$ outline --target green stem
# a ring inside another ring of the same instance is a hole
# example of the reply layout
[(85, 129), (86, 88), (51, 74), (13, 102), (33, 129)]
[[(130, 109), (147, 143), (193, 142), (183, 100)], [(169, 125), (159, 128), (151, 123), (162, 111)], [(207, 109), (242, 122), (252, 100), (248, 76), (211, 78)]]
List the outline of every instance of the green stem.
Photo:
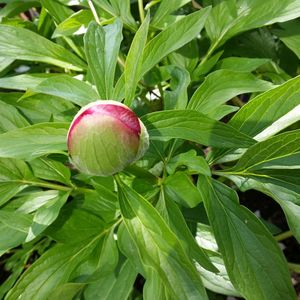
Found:
[(51, 189), (68, 192), (81, 193), (85, 193), (89, 192), (94, 191), (93, 189), (78, 187), (74, 185), (70, 186), (66, 186), (52, 183), (46, 182), (40, 182), (34, 181), (22, 180), (21, 183), (29, 185), (39, 187)]
[(275, 235), (275, 240), (278, 241), (278, 242), (291, 237), (293, 236), (293, 234), (290, 230), (285, 232), (284, 232), (276, 236)]
[(146, 4), (148, 5), (145, 6), (145, 10), (148, 10), (153, 6), (162, 1), (160, 0), (154, 0), (152, 1)]
[(205, 56), (201, 61), (199, 65), (203, 65), (208, 59), (218, 46), (219, 43), (218, 42), (214, 42), (216, 43), (212, 44), (208, 50), (208, 51)]
[(113, 176), (116, 182), (120, 185), (124, 184), (123, 183), (118, 173), (114, 175)]
[(163, 173), (162, 182), (166, 179), (167, 175), (167, 165), (169, 161), (172, 157), (174, 150), (177, 140), (178, 139), (174, 139), (173, 141), (172, 139), (170, 150), (167, 157), (163, 162), (164, 166), (163, 169)]
[(22, 180), (21, 182), (25, 184), (32, 185), (34, 186), (46, 188), (58, 190), (62, 191), (66, 191), (70, 192), (75, 188), (66, 186), (46, 182), (38, 182), (34, 181)]
[(125, 62), (119, 55), (117, 58), (117, 61), (122, 70), (124, 71), (125, 67)]
[(74, 187), (74, 192), (83, 193), (92, 192), (95, 190), (93, 189), (79, 187)]
[(100, 20), (97, 14), (96, 10), (92, 1), (93, 0), (88, 0), (88, 5), (89, 5), (95, 20), (98, 24), (100, 24)]
[(138, 0), (138, 6), (139, 12), (141, 23), (144, 21), (145, 17), (143, 4), (143, 0)]
[(241, 107), (245, 104), (244, 103), (242, 100), (240, 100), (237, 96), (231, 99), (231, 100), (234, 105)]
[(174, 149), (176, 145), (177, 139), (174, 139), (172, 142), (170, 149), (170, 150), (167, 157), (165, 161), (165, 164), (167, 164), (172, 157), (174, 150)]
[(288, 266), (291, 271), (295, 272), (300, 274), (300, 264), (290, 263), (288, 263)]
[(162, 155), (157, 147), (156, 147), (155, 143), (151, 142), (151, 145), (153, 145), (154, 149), (161, 159), (164, 164), (165, 164), (165, 159)]

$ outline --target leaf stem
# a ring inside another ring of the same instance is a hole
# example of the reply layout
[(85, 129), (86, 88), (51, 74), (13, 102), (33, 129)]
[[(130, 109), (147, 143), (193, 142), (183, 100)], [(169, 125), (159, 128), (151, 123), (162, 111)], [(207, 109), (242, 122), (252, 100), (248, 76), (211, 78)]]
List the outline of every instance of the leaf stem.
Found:
[(113, 175), (113, 176), (118, 185), (122, 185), (123, 183), (118, 173), (116, 174)]
[(240, 101), (239, 97), (235, 96), (237, 97), (232, 98), (231, 100), (233, 104), (239, 107), (241, 107), (245, 104), (241, 99)]
[(125, 61), (121, 58), (120, 54), (117, 58), (117, 61), (122, 69), (124, 70), (125, 66)]
[(288, 266), (291, 271), (295, 272), (300, 274), (300, 264), (290, 263), (288, 263)]
[(145, 17), (143, 4), (143, 0), (138, 0), (138, 6), (140, 19), (141, 23), (144, 21)]
[(204, 57), (199, 64), (199, 65), (203, 65), (208, 59), (214, 51), (217, 48), (219, 43), (218, 42), (214, 42), (214, 44), (213, 44), (209, 47), (208, 51)]
[(45, 188), (51, 189), (68, 192), (75, 192), (84, 193), (94, 191), (93, 189), (78, 187), (74, 185), (70, 186), (66, 186), (52, 183), (46, 182), (31, 181), (27, 180), (22, 180), (21, 182), (24, 184)]
[(60, 185), (47, 182), (40, 182), (34, 181), (22, 180), (21, 182), (25, 184), (32, 185), (34, 186), (47, 188), (52, 189), (63, 191), (67, 191), (69, 192), (73, 190), (74, 188), (72, 187)]
[(146, 4), (145, 9), (146, 10), (148, 10), (153, 6), (162, 1), (160, 0), (152, 0), (152, 1)]
[(275, 235), (275, 240), (278, 241), (278, 242), (291, 237), (293, 236), (293, 233), (289, 230), (287, 231), (282, 233), (276, 236)]
[(94, 5), (92, 1), (93, 0), (88, 0), (88, 4), (91, 10), (95, 20), (98, 24), (100, 24), (100, 20), (97, 13)]

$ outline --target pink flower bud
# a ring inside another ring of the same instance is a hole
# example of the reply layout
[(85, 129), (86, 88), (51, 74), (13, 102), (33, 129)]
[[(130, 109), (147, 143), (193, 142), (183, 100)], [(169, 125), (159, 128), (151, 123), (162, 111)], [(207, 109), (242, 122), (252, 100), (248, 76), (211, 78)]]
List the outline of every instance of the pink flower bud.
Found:
[(81, 109), (74, 118), (69, 129), (67, 141), (69, 154), (72, 162), (77, 169), (83, 173), (92, 175), (107, 176), (114, 174), (120, 171), (143, 156), (149, 145), (149, 139), (147, 131), (144, 125), (134, 113), (126, 106), (116, 101), (109, 100), (105, 101), (103, 100), (91, 103)]

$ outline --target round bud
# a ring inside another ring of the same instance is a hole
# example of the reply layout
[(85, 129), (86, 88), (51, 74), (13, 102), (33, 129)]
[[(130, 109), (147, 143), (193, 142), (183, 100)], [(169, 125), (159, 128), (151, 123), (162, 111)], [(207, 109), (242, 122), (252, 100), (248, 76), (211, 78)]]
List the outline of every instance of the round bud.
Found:
[(149, 145), (149, 137), (146, 129), (144, 125), (135, 114), (135, 113), (126, 106), (119, 102), (110, 100), (101, 100), (89, 104), (81, 109), (74, 118), (69, 128), (67, 140), (68, 149), (71, 160), (74, 166), (83, 173), (91, 175), (102, 176), (109, 176), (121, 171), (127, 166), (134, 162), (144, 155)]

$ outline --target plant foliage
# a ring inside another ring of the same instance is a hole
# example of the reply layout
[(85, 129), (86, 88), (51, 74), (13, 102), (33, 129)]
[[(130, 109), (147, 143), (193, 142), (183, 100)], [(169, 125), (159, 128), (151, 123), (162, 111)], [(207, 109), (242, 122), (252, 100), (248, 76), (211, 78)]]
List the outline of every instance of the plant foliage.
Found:
[[(299, 66), (300, 32), (299, 28), (300, 4), (298, 0), (236, 0), (222, 1), (156, 0), (150, 1), (86, 0), (1, 0), (0, 5), (0, 259), (5, 275), (1, 278), (0, 297), (7, 300), (102, 299), (217, 299), (217, 294), (243, 297), (249, 300), (271, 300), (296, 299), (288, 264), (277, 241), (278, 228), (239, 203), (239, 195), (248, 190), (256, 190), (273, 198), (284, 212), (291, 234), (300, 242), (300, 87)], [(72, 119), (81, 107), (98, 99), (109, 99), (123, 102), (134, 110), (146, 126), (150, 137), (150, 147), (144, 157), (120, 173), (110, 177), (94, 177), (78, 173), (68, 160), (66, 137)]]

